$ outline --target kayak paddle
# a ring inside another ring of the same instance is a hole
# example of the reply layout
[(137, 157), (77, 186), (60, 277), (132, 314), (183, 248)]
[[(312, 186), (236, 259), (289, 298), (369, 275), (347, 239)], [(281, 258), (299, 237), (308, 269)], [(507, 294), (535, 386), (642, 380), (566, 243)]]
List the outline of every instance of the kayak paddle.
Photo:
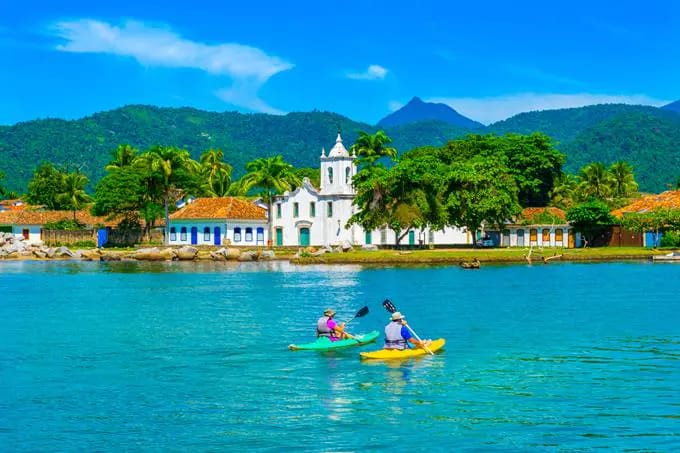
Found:
[[(385, 299), (382, 304), (385, 309), (390, 313), (394, 313), (398, 311), (394, 304), (388, 299)], [(411, 332), (416, 339), (420, 342), (423, 347), (429, 354), (434, 355), (434, 354), (425, 344), (422, 340), (410, 326), (406, 324), (407, 329)]]
[[(344, 323), (345, 325), (354, 319), (362, 317), (368, 314), (369, 310), (368, 306), (363, 307), (357, 311), (355, 315)], [(345, 332), (345, 335), (352, 339), (357, 339), (356, 336), (350, 334)]]

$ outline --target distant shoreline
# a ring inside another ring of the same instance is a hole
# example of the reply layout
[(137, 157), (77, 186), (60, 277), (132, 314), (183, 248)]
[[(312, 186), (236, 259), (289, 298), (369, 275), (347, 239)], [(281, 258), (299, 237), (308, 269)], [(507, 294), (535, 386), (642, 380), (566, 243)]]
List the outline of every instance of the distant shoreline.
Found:
[[(612, 247), (577, 249), (535, 249), (521, 248), (487, 249), (463, 249), (405, 250), (383, 249), (374, 251), (356, 250), (345, 252), (333, 252), (314, 256), (303, 252), (300, 256), (296, 256), (296, 252), (290, 249), (274, 250), (274, 257), (269, 252), (265, 260), (263, 252), (269, 248), (249, 249), (255, 255), (262, 258), (243, 260), (218, 260), (213, 258), (215, 249), (201, 247), (193, 259), (179, 259), (179, 261), (196, 261), (200, 262), (219, 261), (251, 262), (266, 261), (289, 261), (295, 264), (354, 264), (381, 265), (440, 264), (459, 265), (475, 267), (475, 260), (479, 265), (513, 263), (548, 264), (554, 262), (589, 262), (626, 261), (633, 260), (640, 261), (651, 260), (653, 255), (666, 255), (670, 250), (655, 250), (636, 247)], [(122, 249), (81, 249), (72, 257), (56, 257), (50, 258), (34, 256), (7, 256), (0, 261), (100, 261), (105, 262), (116, 261), (139, 262), (148, 261), (163, 262), (178, 260), (158, 257), (154, 259), (141, 259), (135, 256), (138, 250)]]

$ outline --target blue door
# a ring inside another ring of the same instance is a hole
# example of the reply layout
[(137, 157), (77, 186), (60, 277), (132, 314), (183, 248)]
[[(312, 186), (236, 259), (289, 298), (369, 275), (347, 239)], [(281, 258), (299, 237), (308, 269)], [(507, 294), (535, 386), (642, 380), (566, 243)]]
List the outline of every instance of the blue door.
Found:
[(310, 232), (309, 228), (301, 228), (300, 231), (300, 245), (303, 246), (309, 246), (310, 244)]
[(214, 245), (221, 245), (221, 228), (219, 227), (215, 227), (214, 230)]
[(197, 227), (192, 227), (191, 230), (191, 245), (197, 245), (198, 240)]
[(409, 245), (415, 245), (415, 232), (414, 230), (410, 230), (408, 234), (408, 237)]
[(107, 243), (108, 237), (108, 232), (106, 228), (99, 228), (97, 234), (97, 247), (102, 247)]

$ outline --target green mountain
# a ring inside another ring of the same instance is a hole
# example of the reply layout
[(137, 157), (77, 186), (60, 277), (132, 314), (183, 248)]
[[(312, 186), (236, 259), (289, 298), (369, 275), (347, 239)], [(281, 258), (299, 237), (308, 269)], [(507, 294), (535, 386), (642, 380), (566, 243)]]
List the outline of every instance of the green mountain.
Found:
[[(191, 108), (166, 108), (132, 105), (71, 121), (52, 119), (38, 120), (0, 127), (0, 170), (6, 174), (5, 185), (10, 189), (25, 191), (34, 169), (39, 163), (46, 160), (72, 168), (80, 168), (94, 182), (103, 175), (112, 150), (122, 143), (129, 143), (142, 150), (156, 144), (174, 145), (187, 148), (196, 159), (209, 148), (221, 148), (225, 153), (225, 160), (233, 165), (236, 178), (243, 174), (245, 163), (258, 157), (282, 154), (286, 160), (298, 167), (317, 167), (322, 145), (328, 150), (334, 143), (335, 135), (339, 129), (347, 146), (354, 142), (359, 131), (374, 132), (378, 127), (355, 121), (335, 113), (318, 111), (277, 115), (208, 112)], [(680, 114), (652, 107), (623, 105), (597, 105), (579, 108), (523, 113), (484, 128), (469, 129), (439, 121), (420, 121), (384, 128), (400, 153), (419, 146), (441, 146), (449, 140), (471, 133), (529, 133), (540, 131), (554, 138), (558, 148), (567, 155), (567, 170), (574, 171), (591, 161), (602, 161), (607, 164), (623, 158), (633, 165), (642, 190), (659, 192), (666, 189), (667, 184), (677, 182), (680, 171)]]

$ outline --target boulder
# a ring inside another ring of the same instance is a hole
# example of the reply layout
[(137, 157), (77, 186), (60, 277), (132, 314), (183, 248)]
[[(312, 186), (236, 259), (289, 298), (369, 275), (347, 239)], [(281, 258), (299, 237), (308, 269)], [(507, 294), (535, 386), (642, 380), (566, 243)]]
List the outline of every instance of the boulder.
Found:
[(33, 250), (33, 255), (38, 258), (43, 259), (47, 257), (47, 254), (44, 252), (40, 250)]
[(106, 254), (102, 254), (100, 257), (100, 261), (108, 262), (111, 261), (121, 261), (122, 257), (118, 254), (112, 253), (108, 253)]
[(343, 253), (344, 252), (348, 252), (354, 249), (353, 248), (353, 247), (349, 241), (346, 240), (341, 243), (340, 247)]
[(226, 255), (218, 250), (219, 251), (214, 251), (210, 252), (210, 258), (214, 261), (226, 261)]
[(238, 260), (241, 254), (241, 251), (237, 248), (227, 248), (226, 251), (225, 255), (228, 261), (229, 260)]
[(175, 251), (178, 260), (193, 260), (197, 257), (198, 253), (198, 249), (196, 247), (188, 246), (183, 246)]
[(275, 259), (275, 252), (272, 250), (263, 250), (260, 254), (259, 259), (262, 260), (271, 260)]
[(56, 249), (54, 248), (49, 248), (46, 250), (46, 254), (48, 258), (54, 258), (56, 253)]
[(146, 248), (140, 249), (133, 253), (131, 257), (137, 260), (150, 261), (161, 261), (166, 259), (164, 255), (161, 252), (159, 248), (155, 247), (151, 248)]
[(257, 252), (253, 251), (246, 251), (248, 252), (241, 253), (238, 258), (238, 261), (244, 262), (255, 261), (257, 260)]
[(362, 250), (369, 251), (377, 251), (378, 249), (377, 245), (373, 244), (367, 244), (362, 246)]
[(68, 249), (67, 247), (63, 246), (59, 247), (55, 250), (55, 255), (58, 257), (72, 257), (74, 256), (73, 252)]

